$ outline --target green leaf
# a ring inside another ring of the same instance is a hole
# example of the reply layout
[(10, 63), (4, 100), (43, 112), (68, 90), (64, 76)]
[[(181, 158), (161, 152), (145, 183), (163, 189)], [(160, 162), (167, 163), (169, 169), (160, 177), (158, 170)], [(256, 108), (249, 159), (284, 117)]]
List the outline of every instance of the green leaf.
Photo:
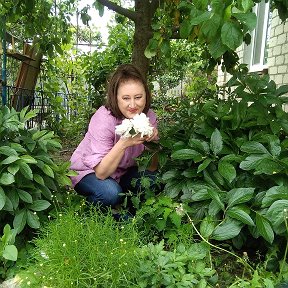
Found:
[(211, 198), (216, 201), (219, 206), (219, 208), (220, 206), (223, 211), (225, 207), (223, 202), (221, 200), (219, 196), (219, 194), (220, 196), (219, 191), (216, 190), (211, 188), (212, 189), (208, 189), (208, 193)]
[(23, 190), (19, 189), (17, 189), (17, 193), (18, 193), (20, 199), (25, 202), (28, 203), (32, 203), (33, 201), (33, 199), (31, 195), (27, 192)]
[(15, 245), (9, 245), (5, 246), (5, 247), (2, 255), (6, 260), (17, 261), (18, 255), (18, 251)]
[(287, 232), (285, 224), (285, 219), (287, 219), (288, 213), (288, 200), (276, 200), (268, 209), (266, 215), (267, 219), (271, 222), (275, 232), (278, 234), (282, 234)]
[(2, 187), (0, 185), (0, 209), (1, 211), (4, 206), (6, 201), (6, 196), (4, 191)]
[(19, 197), (17, 192), (15, 191), (17, 190), (12, 189), (14, 190), (9, 191), (9, 192), (8, 196), (13, 206), (13, 210), (16, 210), (18, 208), (19, 204)]
[(18, 172), (20, 168), (18, 164), (11, 164), (13, 165), (9, 165), (7, 169), (9, 173), (10, 173), (15, 176), (17, 172)]
[(222, 137), (220, 131), (216, 128), (212, 134), (211, 137), (210, 147), (214, 154), (214, 155), (218, 155), (222, 150), (223, 146), (223, 142)]
[(39, 184), (43, 186), (45, 186), (45, 184), (43, 178), (38, 174), (34, 174), (33, 177), (35, 181)]
[(31, 228), (38, 229), (40, 227), (40, 223), (38, 215), (36, 213), (29, 210), (27, 210), (27, 223)]
[(241, 3), (242, 1), (242, 5), (244, 13), (245, 13), (249, 11), (251, 10), (254, 5), (254, 2), (251, 0), (242, 0)]
[(190, 138), (188, 143), (190, 147), (199, 152), (202, 154), (206, 154), (209, 153), (210, 147), (209, 149), (209, 144), (207, 142), (199, 140), (200, 139)]
[(243, 40), (243, 35), (241, 29), (234, 23), (229, 21), (224, 23), (221, 30), (221, 39), (224, 45), (228, 46), (232, 51), (234, 51), (242, 44)]
[(202, 171), (207, 168), (212, 161), (213, 160), (209, 158), (207, 159), (206, 159), (198, 166), (197, 173), (201, 172)]
[(1, 164), (4, 165), (10, 164), (18, 160), (20, 158), (17, 156), (12, 155), (12, 156), (7, 157), (7, 158), (0, 162), (0, 166)]
[(180, 228), (181, 224), (181, 216), (178, 214), (177, 213), (175, 210), (174, 212), (170, 213), (169, 216), (170, 219), (174, 225), (178, 228)]
[(34, 211), (41, 211), (45, 210), (51, 205), (48, 201), (44, 200), (36, 200), (29, 206), (29, 210), (30, 209)]
[(254, 192), (255, 188), (234, 188), (227, 193), (228, 207), (230, 207), (234, 206), (238, 204), (245, 203), (252, 199), (254, 196)]
[(263, 160), (269, 158), (269, 155), (265, 154), (253, 154), (247, 157), (241, 162), (239, 166), (241, 169), (249, 171), (250, 170), (256, 169), (258, 165), (260, 165)]
[(1, 146), (0, 149), (0, 154), (3, 154), (7, 156), (18, 156), (18, 153), (12, 148), (8, 146)]
[(37, 162), (37, 160), (31, 156), (29, 155), (21, 155), (20, 158), (26, 163), (32, 164), (36, 164)]
[(13, 226), (17, 231), (17, 233), (20, 233), (23, 229), (25, 226), (27, 220), (27, 216), (26, 209), (22, 209), (22, 210), (16, 212), (13, 222)]
[(256, 27), (257, 19), (255, 13), (233, 13), (232, 15), (236, 18), (242, 23), (251, 31)]
[(179, 176), (179, 172), (175, 170), (171, 170), (166, 172), (162, 175), (162, 180), (166, 182), (167, 181), (176, 177)]
[(173, 180), (169, 182), (165, 185), (164, 191), (166, 196), (173, 198), (177, 197), (180, 192), (182, 189), (183, 185), (182, 181), (177, 180)]
[(255, 224), (254, 222), (248, 213), (240, 206), (236, 206), (229, 208), (226, 212), (226, 214), (232, 218), (233, 218), (240, 221), (245, 224), (253, 226), (255, 226)]
[(215, 228), (215, 224), (214, 219), (210, 216), (206, 216), (202, 221), (200, 225), (200, 232), (202, 236), (206, 239), (208, 239), (212, 234)]
[(15, 182), (15, 178), (14, 177), (11, 173), (5, 172), (1, 174), (0, 179), (0, 184), (5, 185), (9, 185)]
[(228, 50), (227, 46), (222, 43), (221, 38), (222, 37), (217, 37), (219, 38), (213, 39), (215, 41), (210, 42), (208, 45), (208, 49), (211, 55), (214, 59), (218, 59), (221, 56)]
[(271, 206), (276, 200), (288, 200), (288, 187), (286, 186), (274, 186), (272, 187), (266, 191), (265, 195), (262, 200), (262, 204), (261, 206), (262, 208)]
[(270, 155), (269, 151), (264, 147), (264, 145), (258, 142), (254, 141), (250, 141), (245, 143), (240, 147), (240, 150), (247, 153), (256, 154), (266, 154)]
[(31, 180), (33, 179), (33, 173), (31, 169), (27, 163), (23, 162), (18, 162), (18, 164), (20, 167), (20, 171), (23, 176), (28, 179)]
[(172, 153), (171, 157), (172, 159), (183, 160), (191, 160), (189, 159), (196, 161), (194, 162), (198, 162), (201, 158), (202, 160), (202, 155), (198, 152), (192, 149), (180, 149), (173, 153)]
[(270, 243), (272, 243), (274, 239), (274, 233), (270, 224), (268, 220), (263, 217), (263, 216), (258, 213), (256, 213), (256, 223), (257, 229), (259, 233), (264, 239)]
[(218, 165), (218, 170), (221, 175), (230, 183), (236, 178), (236, 170), (233, 165), (225, 161), (220, 161)]
[(13, 205), (10, 199), (11, 198), (9, 198), (6, 196), (5, 204), (3, 208), (1, 209), (3, 210), (11, 212), (13, 211)]
[(181, 23), (180, 28), (180, 37), (186, 39), (184, 38), (188, 38), (192, 31), (193, 27), (192, 23), (191, 25), (190, 23), (190, 19), (183, 19), (185, 20)]
[(50, 166), (49, 166), (46, 164), (44, 164), (43, 168), (43, 172), (47, 175), (52, 178), (54, 178), (54, 173)]
[(243, 224), (240, 223), (240, 222), (230, 218), (226, 218), (221, 224), (216, 227), (213, 233), (211, 238), (216, 240), (221, 241), (234, 238), (235, 237), (240, 233)]

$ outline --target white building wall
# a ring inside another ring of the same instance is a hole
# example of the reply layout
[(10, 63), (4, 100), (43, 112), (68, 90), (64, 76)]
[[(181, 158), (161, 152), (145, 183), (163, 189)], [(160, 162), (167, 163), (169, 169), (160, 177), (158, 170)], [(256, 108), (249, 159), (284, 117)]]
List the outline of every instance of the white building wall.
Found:
[[(274, 10), (272, 15), (270, 35), (268, 43), (267, 57), (267, 61), (268, 71), (271, 80), (274, 80), (277, 86), (284, 85), (284, 84), (288, 85), (288, 22), (282, 23), (278, 15), (278, 11)], [(217, 84), (222, 87), (231, 77), (231, 75), (225, 72), (221, 72), (221, 68), (219, 65), (218, 70), (218, 79)], [(240, 63), (243, 63), (243, 54), (244, 44), (238, 48), (236, 52), (238, 53), (240, 59)]]

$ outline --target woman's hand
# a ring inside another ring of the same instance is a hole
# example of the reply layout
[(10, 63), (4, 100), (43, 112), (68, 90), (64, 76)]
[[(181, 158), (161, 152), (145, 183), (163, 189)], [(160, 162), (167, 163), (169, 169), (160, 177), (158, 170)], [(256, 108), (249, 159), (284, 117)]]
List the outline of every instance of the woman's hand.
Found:
[(147, 136), (141, 137), (141, 134), (140, 133), (133, 137), (123, 138), (121, 138), (119, 139), (126, 148), (128, 147), (137, 145), (145, 143), (143, 142), (148, 140), (145, 139), (149, 136)]
[(153, 130), (153, 132), (151, 136), (147, 136), (145, 139), (145, 141), (149, 142), (151, 141), (155, 141), (159, 140), (159, 136), (158, 129), (154, 127)]

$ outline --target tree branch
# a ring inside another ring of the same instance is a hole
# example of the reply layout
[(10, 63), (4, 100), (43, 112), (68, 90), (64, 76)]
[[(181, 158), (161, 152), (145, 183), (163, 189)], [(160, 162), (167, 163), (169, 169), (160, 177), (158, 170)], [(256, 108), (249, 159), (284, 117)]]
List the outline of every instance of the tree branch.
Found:
[(126, 17), (135, 22), (136, 18), (136, 12), (134, 12), (128, 9), (122, 7), (118, 5), (111, 1), (107, 0), (97, 0), (97, 2), (98, 2), (109, 9)]

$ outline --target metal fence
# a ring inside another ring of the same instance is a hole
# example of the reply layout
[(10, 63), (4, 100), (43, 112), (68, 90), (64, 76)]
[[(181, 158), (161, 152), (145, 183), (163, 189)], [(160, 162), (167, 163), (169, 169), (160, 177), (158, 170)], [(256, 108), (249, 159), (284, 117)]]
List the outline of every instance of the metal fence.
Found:
[[(71, 109), (69, 107), (68, 100), (70, 96), (69, 94), (61, 93), (54, 93), (51, 96), (51, 92), (45, 92), (42, 90), (37, 91), (35, 90), (30, 90), (12, 86), (6, 86), (7, 101), (7, 105), (10, 109), (13, 107), (16, 111), (20, 111), (27, 106), (31, 109), (36, 109), (39, 111), (36, 117), (33, 118), (27, 123), (29, 127), (45, 128), (47, 123), (47, 116), (52, 117), (56, 120), (55, 121), (59, 120), (60, 115), (54, 112), (51, 105), (50, 101), (51, 97), (55, 97), (60, 96), (62, 99), (62, 108), (66, 110), (66, 115), (68, 118), (71, 113)], [(0, 86), (0, 96), (2, 93), (2, 86)]]

